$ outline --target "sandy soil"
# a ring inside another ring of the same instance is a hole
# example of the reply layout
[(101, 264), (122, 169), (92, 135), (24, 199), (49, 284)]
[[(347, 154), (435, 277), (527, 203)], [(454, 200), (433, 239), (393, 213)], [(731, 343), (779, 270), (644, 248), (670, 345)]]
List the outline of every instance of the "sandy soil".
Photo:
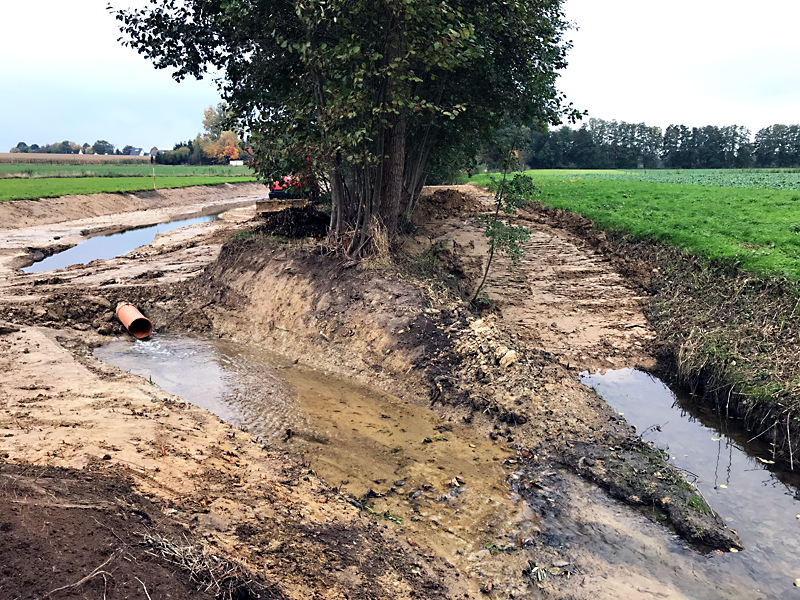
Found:
[[(629, 598), (736, 598), (749, 582), (720, 583), (706, 560), (641, 514), (619, 504), (562, 465), (559, 448), (578, 439), (597, 444), (628, 433), (597, 397), (577, 383), (576, 368), (632, 365), (646, 361), (651, 332), (643, 316), (641, 291), (621, 277), (611, 262), (572, 235), (522, 214), (535, 231), (523, 264), (509, 276), (502, 263), (494, 272), (488, 292), (499, 310), (478, 320), (452, 297), (391, 272), (343, 270), (335, 258), (255, 239), (221, 245), (254, 215), (247, 205), (231, 211), (223, 220), (173, 232), (128, 256), (47, 274), (23, 275), (12, 269), (31, 257), (29, 248), (58, 244), (52, 222), (0, 232), (5, 259), (0, 267), (0, 462), (86, 471), (105, 481), (123, 480), (157, 510), (159, 526), (240, 562), (266, 590), (291, 598), (454, 598), (488, 592), (494, 597)], [(156, 323), (158, 330), (207, 332), (280, 353), (288, 359), (366, 384), (373, 392), (341, 397), (337, 414), (314, 394), (314, 382), (303, 377), (293, 385), (307, 388), (305, 407), (319, 431), (325, 422), (338, 452), (308, 463), (301, 457), (314, 445), (302, 436), (267, 449), (252, 436), (136, 377), (93, 359), (90, 349), (121, 331), (111, 308), (120, 300), (135, 301)], [(449, 239), (449, 264), (472, 280), (486, 250), (478, 227), (465, 206), (458, 215), (429, 214), (430, 222), (417, 245)], [(108, 214), (88, 225), (78, 219), (114, 210), (101, 203), (83, 214), (73, 201), (58, 226), (72, 244), (84, 228), (129, 226), (151, 218), (137, 203), (130, 213)], [(342, 478), (359, 494), (370, 484), (378, 495), (367, 504), (376, 513), (402, 514), (403, 524), (376, 518), (340, 486)], [(163, 218), (209, 209), (209, 203), (175, 198)], [(98, 551), (63, 579), (63, 586), (91, 573), (106, 558)], [(460, 506), (441, 507), (440, 496), (460, 487), (458, 473), (471, 491)], [(523, 573), (533, 564), (554, 570), (539, 586)], [(32, 572), (43, 588), (60, 586), (43, 564)], [(448, 440), (422, 445), (421, 436), (438, 432)], [(18, 213), (16, 224), (39, 218), (33, 213)], [(150, 530), (148, 523), (127, 523), (133, 532)], [(488, 197), (476, 193), (471, 206), (486, 205)], [(392, 460), (392, 446), (405, 448)]]
[[(517, 221), (532, 231), (530, 240), (523, 244), (524, 255), (517, 266), (503, 255), (496, 256), (484, 290), (498, 308), (503, 323), (536, 346), (558, 358), (566, 365), (581, 370), (614, 367), (652, 366), (652, 360), (648, 348), (655, 335), (644, 314), (648, 296), (620, 275), (608, 256), (590, 247), (586, 242), (531, 212), (523, 212)], [(483, 260), (488, 251), (487, 239), (483, 233), (483, 224), (470, 219), (447, 217), (424, 226), (424, 232), (434, 234), (430, 239), (454, 250), (465, 264)], [(474, 196), (483, 210), (490, 210), (494, 196), (466, 185), (446, 187)], [(438, 188), (427, 188), (432, 194)]]

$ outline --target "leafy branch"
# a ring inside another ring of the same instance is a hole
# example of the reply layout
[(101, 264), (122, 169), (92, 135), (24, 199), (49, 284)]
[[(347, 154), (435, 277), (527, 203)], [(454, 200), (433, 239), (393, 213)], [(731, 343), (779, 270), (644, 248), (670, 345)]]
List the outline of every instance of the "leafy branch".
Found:
[(485, 285), (495, 254), (499, 252), (510, 257), (512, 262), (516, 264), (523, 253), (521, 244), (529, 240), (531, 231), (523, 226), (511, 224), (501, 219), (501, 213), (510, 216), (515, 214), (518, 209), (524, 208), (530, 198), (533, 194), (541, 191), (533, 182), (529, 176), (520, 174), (508, 181), (508, 168), (515, 156), (514, 152), (509, 152), (504, 163), (503, 178), (496, 190), (494, 212), (480, 217), (486, 224), (484, 234), (490, 240), (489, 255), (482, 281), (474, 293), (471, 303), (475, 304), (478, 297)]

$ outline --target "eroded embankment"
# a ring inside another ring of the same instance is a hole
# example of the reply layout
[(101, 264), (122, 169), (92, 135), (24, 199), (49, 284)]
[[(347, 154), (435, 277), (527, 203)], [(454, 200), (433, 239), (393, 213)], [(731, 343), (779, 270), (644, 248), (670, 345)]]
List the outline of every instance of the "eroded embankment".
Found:
[(798, 308), (800, 288), (796, 282), (745, 272), (726, 262), (706, 260), (660, 242), (634, 239), (620, 232), (603, 232), (595, 229), (592, 222), (576, 214), (533, 203), (530, 216), (574, 232), (612, 260), (617, 268), (642, 286), (651, 296), (647, 318), (658, 334), (653, 347), (663, 377), (688, 390), (724, 417), (738, 419), (753, 438), (772, 445), (775, 460), (781, 460), (793, 466), (800, 443), (800, 314)]
[[(224, 247), (217, 261), (188, 286), (196, 303), (201, 298), (209, 328), (219, 335), (252, 341), (303, 361), (380, 387), (393, 394), (436, 406), (442, 415), (468, 423), (491, 438), (504, 440), (513, 447), (526, 449), (527, 459), (560, 461), (612, 490), (614, 495), (630, 503), (663, 508), (675, 528), (687, 539), (724, 549), (741, 545), (715, 513), (689, 510), (696, 493), (658, 451), (631, 440), (631, 431), (591, 391), (584, 388), (563, 366), (502, 326), (494, 317), (476, 320), (461, 301), (428, 295), (422, 287), (395, 274), (342, 268), (338, 259), (308, 249), (292, 250), (259, 238), (231, 242)], [(602, 468), (586, 471), (584, 458), (596, 457)], [(636, 449), (620, 460), (623, 447)], [(580, 440), (582, 452), (572, 451)], [(189, 307), (183, 314), (195, 314)]]
[(199, 203), (207, 203), (219, 200), (250, 196), (264, 196), (269, 190), (261, 183), (249, 182), (247, 183), (227, 183), (210, 186), (197, 186), (185, 188), (165, 189), (154, 191), (126, 193), (105, 193), (86, 195), (73, 195), (41, 200), (23, 200), (0, 202), (0, 223), (4, 229), (17, 229), (25, 227), (36, 226), (134, 211), (143, 211)]
[[(229, 241), (202, 274), (182, 284), (164, 285), (140, 283), (110, 287), (99, 298), (64, 288), (42, 301), (16, 304), (16, 321), (97, 329), (105, 334), (120, 330), (108, 308), (120, 301), (133, 301), (165, 331), (200, 331), (258, 344), (310, 365), (356, 379), (418, 403), (436, 405), (443, 415), (470, 423), (483, 434), (526, 450), (526, 458), (560, 462), (608, 487), (617, 496), (633, 504), (662, 506), (684, 537), (726, 549), (740, 544), (715, 515), (673, 508), (689, 506), (694, 490), (681, 484), (681, 475), (658, 454), (632, 453), (625, 462), (610, 460), (600, 479), (585, 470), (581, 455), (566, 450), (577, 441), (593, 446), (584, 455), (604, 457), (628, 442), (632, 432), (590, 391), (585, 389), (558, 360), (540, 351), (533, 339), (518, 334), (510, 324), (493, 318), (477, 322), (464, 303), (393, 271), (345, 269), (338, 258), (325, 254), (321, 246), (287, 247), (263, 237)], [(450, 252), (453, 263), (471, 263), (463, 248), (454, 244)], [(656, 497), (655, 490), (663, 491), (664, 472), (675, 489)], [(526, 301), (522, 294), (514, 301)]]

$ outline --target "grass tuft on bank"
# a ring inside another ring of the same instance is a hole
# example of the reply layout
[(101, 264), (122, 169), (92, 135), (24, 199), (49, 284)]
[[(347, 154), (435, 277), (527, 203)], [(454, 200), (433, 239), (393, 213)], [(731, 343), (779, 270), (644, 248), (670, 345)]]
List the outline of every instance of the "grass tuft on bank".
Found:
[[(141, 177), (83, 177), (79, 178), (4, 179), (0, 179), (0, 202), (7, 201), (56, 197), (68, 195), (105, 193), (136, 192), (153, 190), (153, 178)], [(229, 183), (236, 183), (257, 181), (255, 177), (181, 176), (174, 177), (156, 177), (156, 189), (168, 189)]]

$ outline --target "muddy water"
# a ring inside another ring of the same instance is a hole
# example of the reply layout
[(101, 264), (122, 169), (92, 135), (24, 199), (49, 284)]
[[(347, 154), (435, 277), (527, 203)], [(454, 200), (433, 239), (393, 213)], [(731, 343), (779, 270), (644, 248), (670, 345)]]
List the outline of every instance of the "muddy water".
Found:
[(699, 411), (688, 397), (677, 395), (659, 380), (641, 371), (623, 369), (582, 375), (583, 383), (593, 388), (646, 439), (669, 451), (671, 462), (687, 472), (710, 504), (739, 535), (745, 545), (746, 551), (719, 556), (714, 559), (734, 574), (757, 582), (759, 590), (771, 598), (800, 597), (800, 589), (792, 585), (800, 575), (800, 480), (797, 473), (779, 470), (769, 463), (771, 458), (769, 442), (749, 441), (735, 422), (728, 422), (716, 415)]
[(30, 273), (60, 269), (75, 264), (84, 264), (99, 259), (106, 260), (122, 256), (141, 246), (150, 244), (158, 233), (164, 233), (177, 228), (194, 224), (218, 220), (219, 213), (187, 219), (183, 219), (140, 228), (136, 228), (113, 234), (92, 237), (62, 252), (53, 255), (22, 269), (23, 272)]
[(536, 530), (537, 522), (530, 510), (509, 492), (506, 482), (511, 472), (502, 462), (514, 454), (507, 447), (478, 436), (470, 429), (441, 420), (433, 411), (347, 380), (292, 363), (286, 359), (254, 347), (223, 340), (202, 339), (180, 335), (155, 335), (149, 342), (121, 338), (94, 351), (98, 359), (149, 379), (166, 391), (205, 408), (225, 420), (248, 430), (270, 445), (286, 448), (312, 467), (329, 484), (358, 499), (372, 490), (368, 502), (370, 509), (393, 520), (398, 519), (425, 544), (450, 558), (478, 551), (512, 528), (523, 532)]

